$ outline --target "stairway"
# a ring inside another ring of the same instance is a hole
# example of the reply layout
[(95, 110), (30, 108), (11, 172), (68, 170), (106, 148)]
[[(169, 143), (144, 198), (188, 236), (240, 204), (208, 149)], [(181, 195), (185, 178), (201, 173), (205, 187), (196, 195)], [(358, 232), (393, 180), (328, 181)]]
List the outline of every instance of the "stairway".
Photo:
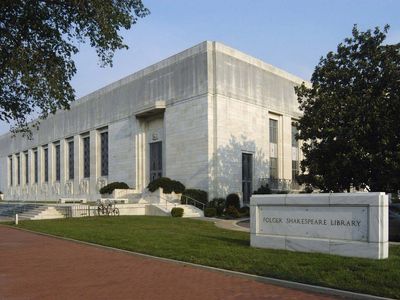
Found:
[(175, 207), (179, 207), (184, 209), (184, 212), (183, 217), (186, 218), (203, 217), (204, 217), (204, 212), (200, 209), (192, 205), (178, 205)]
[(51, 219), (55, 219), (64, 218), (64, 215), (58, 211), (55, 207), (49, 206), (42, 206), (32, 209), (19, 214), (19, 219), (22, 220), (36, 220)]
[(167, 216), (171, 216), (171, 210), (175, 207), (183, 208), (184, 212), (183, 217), (186, 218), (204, 217), (204, 215), (203, 211), (194, 206), (190, 205), (170, 204), (167, 205), (163, 204), (150, 204), (146, 210), (146, 215)]
[(14, 218), (16, 213), (17, 214), (21, 215), (25, 212), (30, 211), (35, 209), (40, 210), (41, 207), (42, 209), (42, 205), (33, 204), (17, 203), (15, 203), (10, 204), (1, 204), (0, 207), (0, 216), (9, 217)]

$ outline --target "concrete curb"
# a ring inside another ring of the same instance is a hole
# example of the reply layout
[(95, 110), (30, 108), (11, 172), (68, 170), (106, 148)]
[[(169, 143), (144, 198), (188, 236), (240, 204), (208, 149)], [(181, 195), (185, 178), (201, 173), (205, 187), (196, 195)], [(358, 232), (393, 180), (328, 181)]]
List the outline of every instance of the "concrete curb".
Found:
[(324, 287), (301, 283), (250, 274), (236, 271), (229, 270), (182, 261), (166, 258), (140, 253), (98, 244), (77, 240), (70, 238), (39, 232), (13, 226), (0, 224), (2, 226), (24, 231), (31, 233), (63, 240), (85, 245), (92, 246), (112, 251), (114, 251), (136, 256), (172, 263), (194, 267), (233, 276), (241, 277), (247, 279), (293, 289), (305, 291), (351, 299), (370, 300), (389, 300), (393, 298), (382, 297), (342, 290)]

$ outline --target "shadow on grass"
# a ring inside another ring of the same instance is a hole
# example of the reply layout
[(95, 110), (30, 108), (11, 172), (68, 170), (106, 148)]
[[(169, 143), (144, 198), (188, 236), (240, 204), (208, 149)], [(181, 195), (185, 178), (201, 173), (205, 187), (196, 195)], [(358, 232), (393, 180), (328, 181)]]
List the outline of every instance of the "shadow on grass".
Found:
[(216, 240), (220, 241), (225, 243), (232, 244), (240, 246), (246, 246), (246, 247), (250, 246), (250, 242), (246, 240), (233, 238), (223, 237), (219, 236), (203, 235), (198, 235), (201, 237)]

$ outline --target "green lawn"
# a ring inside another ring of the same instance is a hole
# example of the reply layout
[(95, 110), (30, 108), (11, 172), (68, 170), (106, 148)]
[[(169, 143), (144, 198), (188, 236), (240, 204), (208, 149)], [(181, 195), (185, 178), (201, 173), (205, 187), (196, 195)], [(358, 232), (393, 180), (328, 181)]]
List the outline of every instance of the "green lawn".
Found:
[(303, 253), (278, 250), (256, 249), (249, 246), (249, 233), (225, 230), (217, 228), (210, 222), (178, 218), (156, 217), (100, 217), (37, 221), (21, 221), (19, 227), (128, 250), (205, 265), (254, 274), (299, 282), (353, 291), (395, 298), (400, 298), (400, 246), (390, 246), (390, 259), (382, 260), (375, 260), (341, 257), (332, 255)]

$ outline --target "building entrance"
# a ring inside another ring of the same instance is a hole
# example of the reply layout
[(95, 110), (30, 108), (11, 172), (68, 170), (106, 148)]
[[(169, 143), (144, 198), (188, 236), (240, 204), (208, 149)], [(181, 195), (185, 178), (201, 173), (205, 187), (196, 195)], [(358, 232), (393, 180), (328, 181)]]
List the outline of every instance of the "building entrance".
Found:
[(162, 177), (162, 142), (161, 141), (157, 142), (150, 143), (150, 182), (158, 178)]

